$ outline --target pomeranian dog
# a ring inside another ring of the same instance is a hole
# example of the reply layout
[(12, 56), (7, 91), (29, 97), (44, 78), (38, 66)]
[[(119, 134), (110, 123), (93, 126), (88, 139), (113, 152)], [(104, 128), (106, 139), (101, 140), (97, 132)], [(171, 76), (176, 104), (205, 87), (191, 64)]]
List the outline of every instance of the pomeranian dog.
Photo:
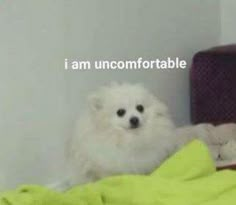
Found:
[(71, 139), (69, 143), (69, 159), (72, 170), (71, 184), (85, 183), (97, 180), (107, 176), (122, 174), (144, 174), (149, 173), (161, 164), (169, 155), (173, 153), (173, 149), (175, 139), (173, 133), (175, 128), (169, 115), (168, 110), (165, 104), (159, 100), (141, 85), (121, 84), (113, 84), (107, 87), (102, 87), (96, 92), (90, 95), (88, 99), (88, 109), (80, 119), (76, 128), (76, 133)]

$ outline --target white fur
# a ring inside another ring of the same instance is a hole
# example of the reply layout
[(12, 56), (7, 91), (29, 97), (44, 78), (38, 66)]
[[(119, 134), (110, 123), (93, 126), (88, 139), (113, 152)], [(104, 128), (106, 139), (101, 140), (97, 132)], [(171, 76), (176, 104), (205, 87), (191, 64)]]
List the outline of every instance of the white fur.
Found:
[(234, 123), (229, 123), (216, 126), (213, 125), (208, 123), (202, 123), (202, 124), (180, 127), (182, 128), (177, 128), (176, 132), (178, 141), (180, 145), (184, 144), (195, 138), (200, 139), (205, 142), (208, 146), (213, 158), (217, 161), (222, 160), (231, 160), (236, 159), (236, 124)]
[[(103, 87), (93, 94), (89, 96), (88, 109), (78, 122), (76, 133), (70, 141), (70, 152), (69, 157), (72, 168), (72, 183), (84, 183), (102, 178), (108, 176), (120, 174), (144, 174), (152, 171), (173, 152), (174, 141), (173, 136), (174, 126), (169, 116), (167, 107), (141, 85), (119, 84), (114, 84), (108, 87)], [(141, 126), (135, 129), (130, 128), (129, 120), (133, 115), (139, 118)], [(121, 108), (127, 109), (124, 117), (117, 117), (116, 111)], [(145, 109), (143, 113), (138, 112), (136, 108), (137, 104), (142, 104)]]
[(226, 144), (222, 145), (219, 151), (221, 159), (230, 160), (236, 160), (236, 140), (234, 139), (230, 139)]

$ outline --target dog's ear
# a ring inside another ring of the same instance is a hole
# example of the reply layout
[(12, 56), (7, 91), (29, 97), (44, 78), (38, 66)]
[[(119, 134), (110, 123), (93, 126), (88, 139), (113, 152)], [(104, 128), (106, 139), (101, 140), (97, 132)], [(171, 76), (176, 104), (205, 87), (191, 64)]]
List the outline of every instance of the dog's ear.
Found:
[(163, 102), (159, 100), (154, 96), (152, 96), (151, 99), (152, 99), (154, 103), (152, 104), (154, 104), (154, 108), (155, 110), (156, 116), (160, 117), (163, 116), (169, 116), (169, 110), (166, 104)]
[(112, 81), (105, 84), (106, 87), (115, 87), (121, 84), (118, 83), (120, 82), (114, 81)]
[(89, 105), (91, 110), (96, 111), (101, 110), (103, 106), (101, 97), (98, 96), (100, 95), (93, 94), (89, 96), (88, 99)]
[(160, 102), (159, 101), (157, 108), (157, 113), (156, 111), (157, 116), (164, 116), (169, 115), (169, 111), (168, 108), (164, 103)]

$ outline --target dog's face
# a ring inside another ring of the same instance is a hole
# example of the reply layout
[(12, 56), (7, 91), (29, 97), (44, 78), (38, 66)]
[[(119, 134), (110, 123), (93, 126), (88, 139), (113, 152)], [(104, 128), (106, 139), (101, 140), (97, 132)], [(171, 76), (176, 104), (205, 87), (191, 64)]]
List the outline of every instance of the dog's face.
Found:
[(108, 128), (116, 129), (120, 129), (127, 130), (131, 132), (136, 132), (141, 129), (150, 128), (153, 121), (157, 122), (158, 118), (161, 124), (161, 119), (165, 119), (167, 116), (167, 109), (165, 105), (154, 97), (153, 95), (140, 85), (133, 85), (127, 84), (117, 85), (117, 84), (109, 87), (105, 87), (101, 89), (96, 93), (90, 97), (91, 112), (92, 116), (96, 121), (96, 123)]
[(141, 93), (133, 93), (129, 91), (129, 92), (119, 93), (119, 97), (118, 95), (111, 98), (113, 102), (107, 102), (106, 106), (111, 111), (107, 112), (106, 111), (106, 115), (109, 119), (111, 127), (118, 128), (127, 129), (129, 130), (138, 129), (142, 127), (146, 120), (147, 116), (147, 107), (142, 95), (138, 95)]

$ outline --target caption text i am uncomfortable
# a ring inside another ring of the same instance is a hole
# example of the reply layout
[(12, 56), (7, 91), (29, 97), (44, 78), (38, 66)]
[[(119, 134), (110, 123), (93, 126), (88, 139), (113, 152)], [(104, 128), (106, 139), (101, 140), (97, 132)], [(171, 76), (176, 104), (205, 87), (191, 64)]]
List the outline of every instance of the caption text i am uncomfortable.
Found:
[(173, 59), (169, 57), (166, 59), (162, 60), (158, 59), (152, 60), (145, 60), (141, 57), (136, 60), (129, 60), (121, 61), (123, 60), (115, 61), (101, 60), (92, 62), (90, 61), (82, 61), (65, 59), (64, 62), (64, 66), (65, 70), (89, 70), (95, 68), (93, 69), (100, 70), (128, 70), (128, 69), (132, 70), (143, 69), (185, 69), (187, 66), (187, 62), (184, 60), (179, 59), (178, 57)]

